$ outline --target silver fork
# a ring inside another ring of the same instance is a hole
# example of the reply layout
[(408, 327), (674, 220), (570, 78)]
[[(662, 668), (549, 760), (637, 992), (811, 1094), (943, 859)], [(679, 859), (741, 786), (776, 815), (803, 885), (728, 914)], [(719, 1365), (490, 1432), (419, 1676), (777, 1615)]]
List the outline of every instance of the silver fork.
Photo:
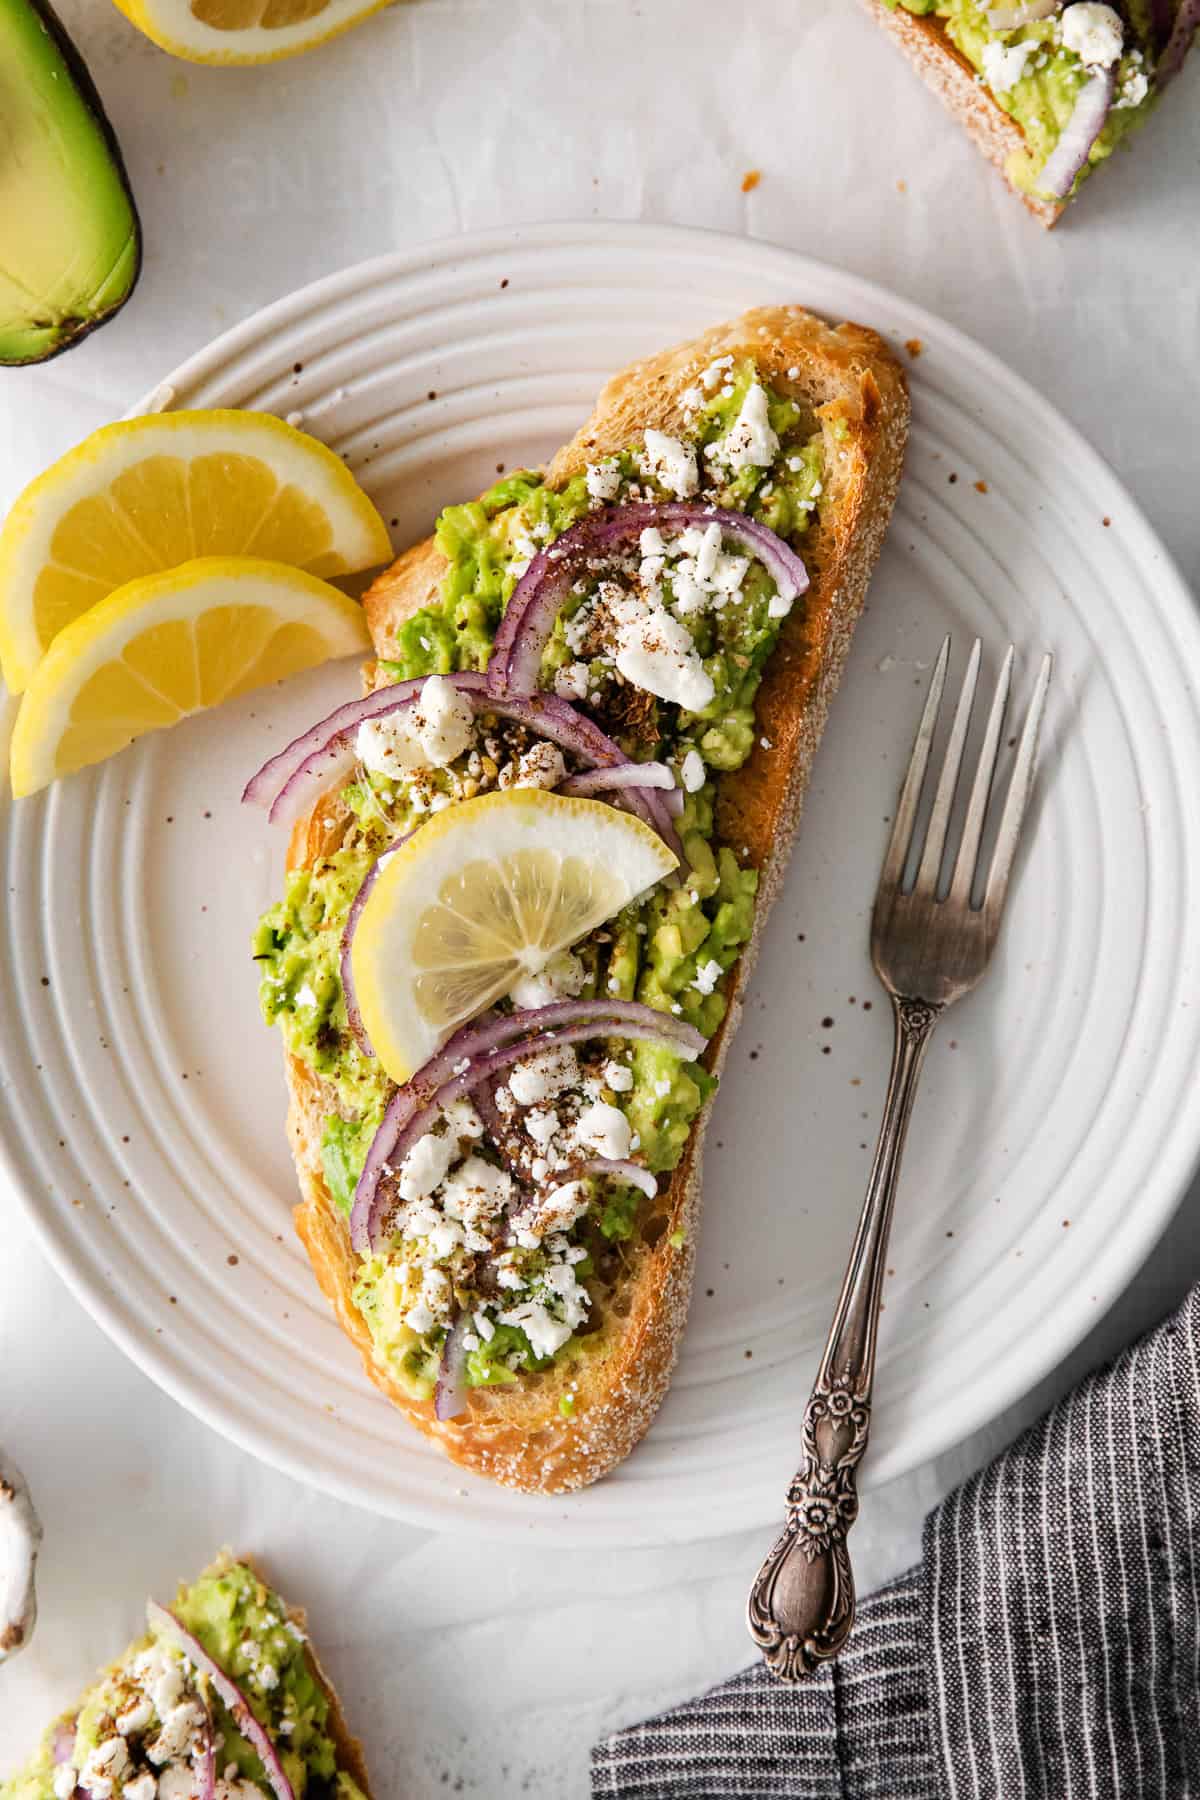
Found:
[[(1039, 728), (1053, 660), (1045, 655), (1018, 746), (989, 868), (983, 876), (980, 853), (1011, 684), (1014, 652), (1010, 645), (998, 680), (952, 870), (944, 879), (947, 839), (980, 667), (981, 645), (975, 641), (957, 704), (922, 848), (916, 840), (916, 820), (948, 667), (950, 641), (947, 636), (938, 657), (901, 794), (875, 900), (870, 949), (876, 972), (892, 999), (895, 1027), (892, 1066), (883, 1119), (860, 1221), (832, 1325), (802, 1426), (803, 1460), (788, 1491), (785, 1528), (757, 1575), (748, 1603), (749, 1630), (774, 1675), (793, 1683), (841, 1650), (855, 1620), (855, 1591), (846, 1538), (858, 1512), (857, 1472), (869, 1435), (880, 1301), (895, 1190), (917, 1082), (932, 1031), (942, 1012), (977, 984), (987, 967), (997, 936), (1034, 771)], [(905, 874), (918, 851), (920, 860), (910, 883)]]

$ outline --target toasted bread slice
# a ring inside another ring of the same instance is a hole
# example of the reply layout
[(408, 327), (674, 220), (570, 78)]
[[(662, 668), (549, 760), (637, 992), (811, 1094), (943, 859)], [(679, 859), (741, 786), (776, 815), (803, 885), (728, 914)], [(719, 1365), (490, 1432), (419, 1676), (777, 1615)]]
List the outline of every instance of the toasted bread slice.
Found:
[[(728, 1010), (703, 1059), (718, 1074), (742, 1009), (742, 998), (770, 907), (780, 888), (816, 748), (885, 531), (899, 480), (909, 414), (905, 377), (879, 335), (851, 323), (832, 328), (796, 305), (760, 309), (619, 373), (602, 391), (593, 414), (547, 469), (550, 486), (562, 484), (592, 461), (639, 441), (650, 426), (671, 433), (684, 425), (683, 396), (713, 359), (752, 357), (763, 376), (806, 408), (826, 439), (825, 497), (802, 547), (812, 586), (785, 622), (759, 691), (756, 711), (771, 753), (757, 746), (747, 764), (718, 783), (717, 835), (761, 871), (754, 935), (731, 972)], [(335, 1108), (332, 1089), (300, 1061), (289, 1057), (290, 1138), (303, 1196), (295, 1223), (341, 1325), (361, 1351), (368, 1375), (422, 1431), (438, 1440), (452, 1459), (509, 1486), (550, 1493), (579, 1488), (611, 1470), (643, 1436), (666, 1390), (688, 1310), (701, 1192), (702, 1154), (708, 1108), (701, 1113), (667, 1188), (646, 1205), (614, 1280), (592, 1298), (598, 1328), (587, 1336), (587, 1354), (502, 1387), (471, 1389), (466, 1413), (446, 1423), (397, 1385), (373, 1355), (370, 1336), (351, 1299), (357, 1265), (344, 1219), (325, 1186), (319, 1152), (324, 1121)], [(446, 564), (432, 539), (404, 553), (364, 597), (369, 626), (379, 656), (395, 654), (395, 629), (416, 610), (437, 600)], [(295, 830), (289, 854), (293, 866), (311, 863), (338, 842), (346, 814), (327, 797)], [(559, 1409), (570, 1384), (571, 1417)]]
[[(312, 1675), (326, 1695), (329, 1705), (326, 1728), (335, 1750), (338, 1770), (351, 1776), (367, 1800), (371, 1800), (371, 1790), (361, 1744), (349, 1731), (339, 1697), (318, 1659), (309, 1634), (306, 1614), (302, 1608), (285, 1605), (285, 1616), (304, 1637), (304, 1650)], [(228, 1550), (222, 1550), (196, 1580), (219, 1575), (238, 1564), (248, 1569), (263, 1586), (277, 1594), (274, 1584), (254, 1559), (246, 1556), (236, 1557)], [(150, 1641), (142, 1636), (96, 1677), (95, 1686), (124, 1663), (132, 1651)], [(75, 1720), (82, 1707), (86, 1694), (77, 1706), (69, 1710), (51, 1728), (52, 1732), (58, 1725), (69, 1726), (73, 1734)], [(0, 1779), (0, 1794), (7, 1793), (7, 1784)]]

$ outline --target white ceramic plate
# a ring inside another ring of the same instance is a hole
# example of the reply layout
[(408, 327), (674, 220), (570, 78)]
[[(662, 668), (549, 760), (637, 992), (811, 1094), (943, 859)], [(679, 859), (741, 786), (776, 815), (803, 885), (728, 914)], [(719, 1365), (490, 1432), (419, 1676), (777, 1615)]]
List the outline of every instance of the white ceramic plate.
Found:
[(1108, 470), (1043, 400), (963, 336), (904, 301), (822, 265), (750, 242), (685, 231), (591, 224), (459, 239), (359, 267), (306, 290), (234, 330), (172, 376), (179, 404), (295, 411), (360, 474), (404, 544), (426, 532), (440, 504), (478, 492), (504, 466), (536, 461), (571, 433), (610, 371), (756, 303), (790, 299), (924, 346), (913, 372), (914, 426), (902, 495), (821, 756), (789, 881), (776, 909), (711, 1132), (696, 1298), (673, 1389), (648, 1439), (612, 1478), (570, 1501), (515, 1496), (455, 1470), (375, 1394), (327, 1312), (289, 1225), (295, 1182), (284, 1142), (280, 1046), (258, 1020), (249, 932), (279, 886), (285, 845), (237, 797), (262, 758), (354, 688), (354, 669), (340, 665), (188, 724), (6, 813), (0, 1120), (10, 1178), (52, 1259), (95, 1318), (153, 1378), (217, 1429), (300, 1478), (376, 1510), (442, 1528), (618, 1542), (690, 1539), (775, 1520), (796, 1455), (799, 1417), (860, 1202), (891, 1049), (888, 1010), (866, 961), (866, 923), (890, 813), (931, 662), (944, 631), (983, 637), (992, 662), (1010, 637), (1021, 650), (1021, 701), (1043, 646), (1057, 655), (1032, 834), (993, 971), (935, 1038), (907, 1154), (888, 1282), (870, 1478), (895, 1477), (982, 1424), (1052, 1366), (1102, 1312), (1149, 1249), (1183, 1190), (1200, 1134), (1189, 1077), (1200, 1052), (1193, 923), (1200, 872), (1200, 735), (1193, 684), (1200, 648), (1190, 597), (1136, 507)]

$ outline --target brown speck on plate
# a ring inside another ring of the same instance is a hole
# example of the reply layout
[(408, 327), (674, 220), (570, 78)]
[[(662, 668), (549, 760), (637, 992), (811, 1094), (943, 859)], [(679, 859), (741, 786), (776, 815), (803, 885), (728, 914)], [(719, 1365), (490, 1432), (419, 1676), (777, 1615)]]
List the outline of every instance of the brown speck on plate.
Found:
[(981, 494), (987, 494), (989, 491), (988, 483), (983, 480), (977, 480), (974, 484), (975, 490)]
[(1101, 523), (1106, 528), (1110, 527), (1112, 522), (1110, 517), (1106, 515), (1102, 519)]
[(502, 278), (499, 285), (501, 290), (507, 289), (509, 285), (509, 278)]
[(902, 178), (898, 178), (895, 183), (897, 191), (902, 194), (907, 193), (907, 182)]
[(958, 476), (956, 472), (950, 472), (947, 478), (950, 485), (956, 484), (958, 480)]
[(905, 340), (905, 347), (910, 357), (914, 359), (919, 358), (923, 351), (924, 347), (923, 342), (920, 338), (913, 337)]
[(236, 1254), (230, 1253), (226, 1259), (228, 1265), (232, 1267), (237, 1266), (239, 1262), (239, 1258)]
[(759, 187), (762, 177), (761, 169), (750, 169), (743, 175), (741, 183), (741, 192), (748, 193)]
[(827, 1029), (832, 1028), (834, 1024), (834, 1019), (830, 1016), (825, 1016), (821, 1021), (822, 1028)]

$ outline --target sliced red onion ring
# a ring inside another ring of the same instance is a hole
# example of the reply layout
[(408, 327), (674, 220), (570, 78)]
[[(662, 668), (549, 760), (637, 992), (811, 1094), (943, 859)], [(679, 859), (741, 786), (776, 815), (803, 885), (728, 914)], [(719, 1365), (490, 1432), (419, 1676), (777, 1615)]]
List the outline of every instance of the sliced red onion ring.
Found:
[(1182, 0), (1164, 49), (1155, 71), (1156, 85), (1161, 89), (1180, 72), (1195, 34), (1200, 27), (1200, 0)]
[[(494, 1041), (492, 1047), (469, 1054), (459, 1051), (458, 1070), (430, 1093), (428, 1085), (419, 1090), (415, 1107), (412, 1090), (429, 1079), (424, 1069), (393, 1096), (371, 1145), (356, 1187), (350, 1222), (351, 1241), (358, 1254), (364, 1258), (378, 1248), (384, 1219), (382, 1183), (385, 1172), (400, 1167), (413, 1145), (432, 1127), (441, 1111), (457, 1098), (472, 1092), (506, 1068), (533, 1054), (589, 1039), (616, 1035), (657, 1043), (695, 1057), (707, 1041), (693, 1029), (637, 1003), (611, 1002), (607, 1013), (596, 1013), (514, 1041)], [(555, 1011), (553, 1006), (525, 1014), (526, 1022)], [(425, 1069), (446, 1057), (448, 1046)], [(587, 1003), (565, 1002), (560, 1006), (577, 1006)], [(629, 1017), (635, 1005), (638, 1017)]]
[(434, 1396), (435, 1417), (442, 1422), (460, 1415), (466, 1408), (466, 1392), (465, 1375), (467, 1350), (463, 1340), (469, 1327), (469, 1316), (461, 1310), (449, 1329), (440, 1361)]
[(341, 941), (339, 957), (339, 969), (349, 1025), (363, 1054), (372, 1058), (375, 1054), (362, 1020), (354, 985), (351, 953), (353, 940), (361, 914), (376, 880), (390, 857), (413, 835), (410, 831), (395, 841), (371, 865), (348, 912)]
[[(370, 695), (345, 703), (311, 727), (266, 762), (246, 785), (242, 795), (242, 802), (269, 809), (300, 767), (317, 752), (326, 748), (337, 738), (353, 734), (364, 717), (377, 717), (372, 705), (384, 692), (391, 697), (391, 706), (382, 709), (390, 710), (416, 698), (427, 677), (415, 677), (376, 691)], [(456, 685), (460, 685), (460, 677), (454, 677)]]
[(398, 1128), (421, 1106), (428, 1103), (444, 1084), (475, 1062), (512, 1043), (578, 1023), (599, 1020), (612, 1023), (615, 1029), (603, 1035), (637, 1035), (641, 1028), (671, 1039), (674, 1047), (693, 1057), (701, 1055), (707, 1039), (684, 1021), (639, 1002), (597, 996), (591, 999), (566, 1000), (535, 1008), (518, 1009), (508, 1014), (490, 1014), (461, 1026), (438, 1052), (395, 1093), (387, 1111)]
[[(266, 764), (247, 784), (242, 802), (267, 807), (270, 823), (292, 822), (310, 808), (321, 794), (352, 771), (357, 761), (356, 737), (359, 724), (415, 704), (426, 677), (389, 686), (339, 708)], [(499, 700), (487, 694), (483, 674), (466, 672), (444, 677), (465, 695), (476, 712), (493, 712), (525, 725), (589, 766), (623, 763), (626, 759), (619, 746), (592, 721), (558, 696), (543, 695)]]
[(685, 802), (685, 796), (683, 791), (677, 787), (662, 796), (662, 803), (669, 816), (673, 820), (678, 819), (683, 813)]
[(1007, 7), (995, 7), (987, 9), (986, 16), (988, 25), (994, 30), (1003, 32), (1017, 29), (1025, 25), (1048, 18), (1059, 10), (1061, 0), (1024, 0), (1024, 4)]
[(560, 784), (558, 791), (565, 794), (583, 797), (625, 788), (642, 788), (673, 791), (675, 787), (674, 775), (666, 764), (654, 761), (644, 763), (624, 762), (615, 766), (591, 769), (568, 777)]
[(1054, 149), (1038, 177), (1038, 190), (1051, 198), (1064, 199), (1070, 194), (1077, 177), (1088, 161), (1090, 152), (1106, 122), (1115, 92), (1115, 69), (1097, 70), (1079, 91), (1073, 111)]
[(652, 1198), (657, 1194), (658, 1188), (657, 1180), (653, 1173), (643, 1166), (626, 1159), (596, 1158), (583, 1163), (580, 1167), (582, 1173), (594, 1176), (608, 1177), (626, 1182), (641, 1189), (646, 1196)]
[(726, 536), (764, 564), (782, 598), (792, 600), (808, 588), (808, 575), (801, 558), (768, 527), (740, 513), (688, 501), (659, 504), (637, 504), (604, 510), (584, 518), (535, 556), (514, 590), (497, 633), (487, 670), (488, 687), (494, 694), (533, 694), (537, 689), (543, 653), (566, 594), (586, 560), (608, 556), (636, 541), (644, 529), (655, 527), (683, 530), (690, 526), (704, 528), (716, 522)]
[(152, 1600), (147, 1605), (147, 1618), (152, 1629), (172, 1642), (196, 1668), (207, 1675), (214, 1689), (231, 1715), (237, 1728), (262, 1761), (267, 1778), (277, 1800), (295, 1800), (294, 1791), (269, 1736), (253, 1712), (246, 1696), (237, 1684), (207, 1652), (197, 1638), (187, 1631), (175, 1615)]

